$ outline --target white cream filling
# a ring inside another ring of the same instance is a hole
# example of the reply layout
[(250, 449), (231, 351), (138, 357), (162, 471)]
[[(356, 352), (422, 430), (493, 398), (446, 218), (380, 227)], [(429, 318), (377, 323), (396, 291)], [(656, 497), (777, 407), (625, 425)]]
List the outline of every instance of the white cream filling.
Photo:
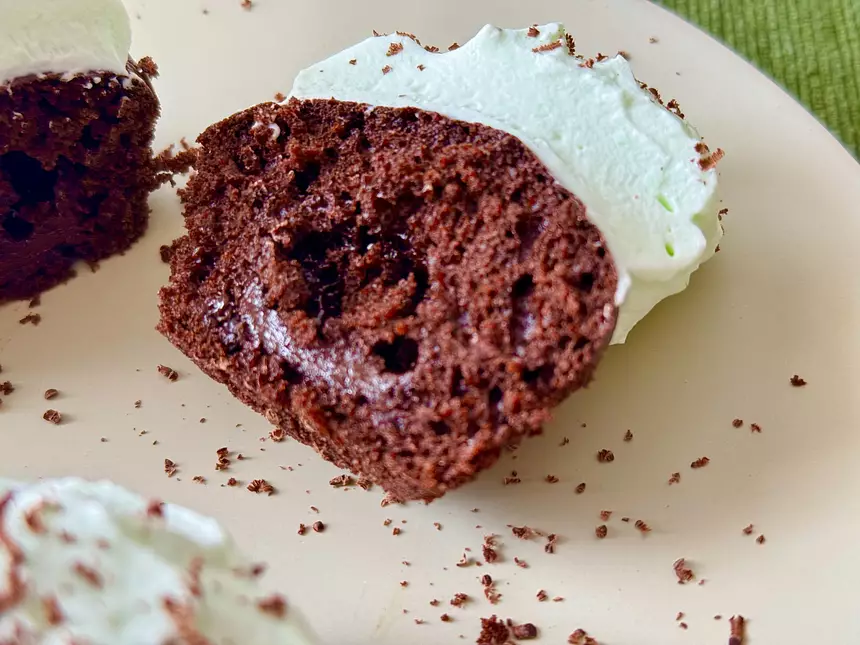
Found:
[(702, 170), (696, 146), (702, 141), (693, 127), (657, 103), (653, 96), (639, 85), (625, 59), (619, 55), (588, 66), (581, 57), (568, 55), (563, 25), (551, 24), (537, 27), (539, 34), (531, 37), (528, 30), (506, 30), (487, 25), (472, 40), (454, 51), (431, 54), (407, 35), (372, 37), (298, 73), (289, 97), (338, 99), (389, 107), (414, 106), (460, 120), (481, 123), (514, 134), (536, 154), (556, 179), (586, 204), (590, 218), (604, 234), (619, 271), (619, 319), (612, 342), (623, 343), (632, 327), (663, 299), (684, 289), (698, 266), (713, 255), (722, 233), (718, 218), (717, 173), (713, 168)]
[(119, 75), (126, 74), (126, 65), (132, 38), (129, 18), (121, 0), (0, 0), (0, 86), (18, 77), (52, 73), (71, 76), (96, 71), (109, 72)]
[[(304, 645), (310, 642), (295, 623), (295, 611), (288, 607), (285, 619), (260, 609), (259, 602), (273, 597), (262, 592), (247, 560), (240, 555), (229, 536), (214, 520), (166, 503), (158, 514), (149, 510), (153, 502), (109, 482), (91, 482), (70, 478), (26, 484), (0, 479), (0, 537), (0, 641), (50, 645), (73, 642), (94, 645), (133, 645), (186, 642), (174, 612), (168, 611), (167, 598), (184, 613), (184, 628), (196, 631), (213, 643), (241, 643), (245, 645)], [(14, 580), (20, 582), (21, 595), (16, 597)], [(48, 602), (56, 611), (52, 622)]]

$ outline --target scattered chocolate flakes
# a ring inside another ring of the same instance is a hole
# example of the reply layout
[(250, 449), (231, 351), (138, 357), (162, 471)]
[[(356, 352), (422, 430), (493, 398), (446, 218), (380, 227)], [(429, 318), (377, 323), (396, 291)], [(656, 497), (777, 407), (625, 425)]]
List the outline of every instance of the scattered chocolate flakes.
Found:
[(302, 536), (306, 534), (307, 528), (305, 524), (301, 523), (300, 523), (296, 533), (301, 536)]
[(766, 540), (765, 536), (762, 534), (763, 535), (759, 535), (756, 539), (756, 542), (759, 544), (764, 544)]
[(730, 617), (730, 637), (727, 645), (743, 645), (745, 638), (745, 621), (744, 617), (740, 615)]
[(491, 546), (485, 543), (482, 547), (482, 552), (484, 559), (488, 563), (495, 563), (498, 559), (498, 554), (496, 550)]
[(601, 510), (600, 513), (600, 519), (603, 521), (608, 521), (612, 515), (612, 511), (606, 510)]
[(633, 440), (633, 435), (632, 431), (628, 429), (625, 434), (623, 438), (624, 442), (629, 442)]
[(269, 434), (269, 438), (274, 442), (280, 442), (284, 441), (287, 437), (285, 430), (281, 428), (276, 428), (271, 430)]
[(529, 566), (526, 561), (522, 560), (517, 557), (513, 558), (515, 564), (519, 567), (524, 569), (529, 567), (527, 566)]
[(564, 446), (570, 443), (570, 441), (568, 437), (563, 437), (562, 441), (560, 442), (559, 447)]
[(454, 42), (448, 47), (448, 51), (453, 51), (459, 49), (460, 45), (456, 42)]
[(508, 640), (510, 635), (510, 631), (503, 621), (499, 620), (495, 614), (488, 618), (481, 618), (481, 631), (476, 642), (479, 645), (505, 645)]
[(6, 381), (0, 384), (0, 394), (7, 395), (7, 396), (14, 392), (15, 388), (10, 381)]
[(450, 601), (450, 605), (460, 608), (464, 606), (469, 599), (468, 595), (464, 593), (456, 593)]
[(320, 521), (317, 521), (313, 523), (312, 527), (314, 531), (315, 532), (320, 533), (324, 531), (326, 527), (324, 523)]
[(462, 557), (456, 564), (456, 566), (462, 568), (467, 567), (473, 564), (473, 559), (469, 557), (466, 553), (463, 553)]
[(493, 583), (492, 577), (488, 574), (484, 574), (481, 578), (481, 584), (486, 587), (492, 585)]
[(158, 365), (157, 370), (160, 374), (169, 380), (169, 381), (174, 382), (178, 379), (178, 372), (167, 366), (163, 365)]
[(540, 31), (534, 26), (529, 27), (529, 28), (527, 32), (527, 36), (532, 38), (536, 37), (540, 35)]
[(264, 613), (280, 619), (284, 618), (286, 614), (286, 603), (283, 597), (277, 594), (273, 594), (272, 596), (258, 601), (257, 606), (260, 611)]
[(50, 400), (54, 398), (59, 394), (58, 390), (51, 388), (52, 389), (47, 389), (44, 394), (44, 398), (47, 400)]
[(553, 484), (558, 482), (559, 481), (558, 477), (557, 477), (553, 475), (550, 474), (546, 475), (545, 480), (548, 483)]
[(402, 531), (401, 530), (399, 527), (396, 527), (392, 529), (392, 534), (395, 536), (400, 535)]
[(718, 614), (716, 615), (714, 615), (713, 618), (715, 620), (720, 620), (722, 619), (722, 615)]
[(334, 478), (329, 481), (329, 483), (332, 487), (337, 488), (355, 485), (355, 480), (351, 476), (344, 474)]
[(349, 64), (354, 66), (355, 65), (357, 64), (357, 59), (350, 59), (349, 62)]
[(417, 69), (420, 71), (424, 71), (426, 68), (423, 64), (419, 64), (418, 66), (417, 64)]
[(161, 261), (166, 264), (170, 263), (173, 253), (172, 247), (168, 245), (161, 245), (159, 249), (159, 253)]
[(533, 53), (541, 53), (551, 51), (562, 47), (562, 43), (560, 39), (552, 42), (541, 45), (532, 49)]
[(597, 538), (602, 539), (606, 538), (607, 534), (608, 534), (608, 530), (606, 525), (601, 525), (595, 528), (595, 533)]
[(683, 619), (685, 614), (684, 613), (679, 611), (676, 615), (675, 620), (678, 621), (682, 620)]
[(674, 485), (672, 484), (680, 483), (681, 479), (681, 477), (680, 472), (674, 472), (676, 473), (672, 473), (668, 481), (669, 485)]
[(564, 601), (564, 597), (561, 596), (557, 596), (552, 598), (552, 602), (560, 602)]
[(600, 449), (597, 454), (597, 458), (600, 463), (609, 463), (615, 460), (614, 453), (610, 450), (604, 449)]
[(577, 494), (582, 494), (586, 489), (586, 484), (587, 483), (583, 482), (579, 484), (578, 484), (575, 490), (576, 495)]
[(683, 622), (681, 622), (678, 624), (679, 628), (686, 630), (688, 627), (687, 623)]
[(798, 375), (796, 374), (790, 378), (790, 384), (795, 387), (802, 387), (807, 385), (807, 381)]
[(400, 586), (404, 588), (408, 586), (409, 585), (408, 581), (407, 581), (403, 580), (405, 581), (400, 581)]
[(414, 621), (416, 625), (420, 625), (424, 623), (424, 620), (420, 618), (415, 618)]
[(389, 518), (386, 518), (383, 522), (383, 526), (389, 526), (392, 522), (393, 521)]
[(256, 479), (251, 481), (247, 487), (247, 490), (259, 494), (264, 493), (270, 496), (276, 492), (274, 487), (264, 479)]
[(138, 409), (141, 408), (142, 404), (142, 400), (136, 400), (134, 403), (134, 408)]
[[(648, 524), (641, 520), (636, 520), (634, 525), (640, 532), (645, 533), (651, 532), (651, 528)], [(621, 519), (624, 521), (624, 518)], [(628, 520), (629, 522), (629, 517)]]
[(237, 486), (239, 482), (236, 478), (232, 477), (230, 477), (227, 481), (227, 486), (231, 486), (232, 487)]
[(571, 56), (575, 56), (575, 40), (571, 34), (565, 34), (565, 42), (568, 54)]
[(685, 558), (678, 558), (673, 564), (673, 569), (678, 580), (678, 584), (685, 584), (695, 579), (695, 576), (692, 570), (686, 566), (686, 562)]
[(377, 32), (374, 28), (372, 31), (372, 35), (375, 37), (383, 37), (388, 35), (387, 33), (383, 33)]
[(750, 429), (752, 433), (760, 433), (763, 431), (762, 430), (761, 426), (757, 423), (751, 423), (750, 425)]
[(386, 494), (384, 498), (381, 500), (380, 505), (382, 507), (386, 507), (393, 504), (399, 504), (398, 500), (390, 494)]
[(430, 606), (438, 606), (440, 603), (441, 602), (437, 599), (434, 599), (429, 602)]
[(383, 75), (385, 75), (392, 71), (392, 70), (391, 66), (387, 65), (383, 67), (381, 71), (382, 71)]
[(192, 479), (193, 482), (198, 483), (205, 484), (206, 482), (206, 478), (202, 476), (198, 475), (199, 476), (194, 476)]
[(169, 459), (164, 459), (164, 470), (168, 477), (172, 477), (177, 473), (178, 467), (176, 463)]
[(514, 536), (518, 538), (527, 540), (531, 539), (537, 535), (536, 531), (528, 526), (524, 526), (520, 527), (512, 526), (511, 529)]
[(429, 46), (425, 45), (424, 48), (427, 51), (431, 53), (437, 53), (441, 50), (438, 47), (434, 46)]
[(435, 527), (437, 531), (441, 531), (442, 527), (442, 525), (438, 522), (433, 522), (433, 526)]
[(359, 477), (356, 483), (359, 487), (366, 491), (368, 491), (373, 487), (373, 483), (368, 479), (364, 477)]
[(732, 422), (732, 426), (735, 428), (741, 428), (743, 424), (743, 420), (739, 418), (735, 418)]
[(101, 575), (94, 569), (80, 562), (76, 562), (73, 567), (74, 572), (81, 577), (92, 586), (99, 588), (103, 588), (103, 580)]
[(547, 600), (548, 599), (548, 595), (545, 590), (542, 589), (537, 592), (536, 597), (539, 602), (543, 602)]
[(43, 415), (43, 419), (55, 425), (59, 425), (62, 420), (62, 416), (60, 412), (56, 410), (52, 409), (48, 409)]
[(568, 640), (568, 645), (583, 645), (585, 637), (587, 639), (587, 633), (581, 629), (577, 629), (569, 635)]
[(708, 155), (701, 158), (698, 163), (702, 171), (707, 171), (716, 167), (719, 162), (725, 155), (725, 150), (718, 148)]
[(511, 627), (511, 633), (516, 639), (523, 640), (528, 640), (536, 638), (538, 634), (538, 631), (535, 625), (531, 623), (524, 623), (526, 624), (516, 625)]
[(709, 464), (710, 460), (708, 457), (700, 457), (691, 463), (690, 467), (693, 469), (697, 469), (702, 468)]
[(649, 37), (649, 43), (651, 44), (655, 44), (659, 42), (658, 38), (654, 37)]
[(393, 56), (399, 54), (403, 49), (403, 45), (398, 42), (392, 42), (389, 46), (385, 56)]
[(549, 554), (554, 554), (555, 550), (555, 546), (558, 538), (556, 534), (552, 533), (547, 536), (547, 542), (544, 548), (545, 552)]
[(753, 524), (749, 524), (749, 525), (745, 527), (742, 531), (744, 535), (751, 535), (753, 532), (754, 528)]
[(25, 317), (19, 320), (19, 324), (23, 325), (27, 324), (31, 324), (34, 326), (38, 326), (40, 323), (42, 318), (40, 314), (36, 313), (28, 313)]
[(453, 620), (452, 619), (449, 614), (445, 613), (440, 616), (440, 620), (443, 622), (450, 622)]

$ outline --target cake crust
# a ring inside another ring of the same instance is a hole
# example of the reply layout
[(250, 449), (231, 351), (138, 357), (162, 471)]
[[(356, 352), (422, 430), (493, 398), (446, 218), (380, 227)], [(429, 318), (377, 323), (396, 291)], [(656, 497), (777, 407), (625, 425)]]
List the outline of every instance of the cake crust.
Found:
[(614, 329), (617, 273), (600, 233), (587, 219), (584, 205), (555, 181), (542, 164), (514, 137), (483, 125), (460, 122), (417, 109), (376, 108), (336, 101), (295, 101), (254, 107), (210, 127), (201, 137), (197, 170), (182, 195), (188, 234), (173, 245), (171, 283), (162, 290), (160, 331), (212, 378), (226, 385), (235, 396), (333, 463), (375, 480), (396, 499), (432, 499), (466, 482), (497, 459), (502, 449), (540, 431), (552, 406), (588, 381)]
[(97, 72), (68, 79), (55, 74), (20, 78), (0, 87), (0, 302), (32, 297), (69, 277), (74, 263), (80, 260), (94, 262), (127, 249), (145, 230), (148, 218), (147, 196), (157, 185), (157, 171), (151, 147), (159, 104), (145, 72), (129, 64), (129, 77)]

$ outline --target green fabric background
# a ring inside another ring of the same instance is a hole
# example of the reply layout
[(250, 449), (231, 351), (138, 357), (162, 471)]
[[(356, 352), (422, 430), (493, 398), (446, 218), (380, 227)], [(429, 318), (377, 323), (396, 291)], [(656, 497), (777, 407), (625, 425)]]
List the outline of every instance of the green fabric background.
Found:
[(860, 156), (860, 0), (655, 0), (713, 34), (756, 65), (792, 93), (841, 139), (850, 152)]

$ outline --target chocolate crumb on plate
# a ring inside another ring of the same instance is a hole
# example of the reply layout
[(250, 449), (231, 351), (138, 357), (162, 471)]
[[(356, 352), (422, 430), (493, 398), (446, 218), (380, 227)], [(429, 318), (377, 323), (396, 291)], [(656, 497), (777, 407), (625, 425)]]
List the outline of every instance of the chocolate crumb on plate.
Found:
[(315, 532), (320, 533), (324, 531), (326, 527), (324, 523), (320, 521), (317, 521), (313, 523), (312, 527)]
[(613, 511), (605, 510), (601, 510), (600, 513), (600, 519), (603, 521), (607, 521), (611, 518), (612, 512)]
[(357, 59), (351, 59), (348, 61), (350, 65), (354, 65), (353, 66), (357, 64)]
[(761, 426), (757, 423), (751, 423), (750, 425), (750, 429), (752, 433), (760, 433), (763, 431), (762, 430)]
[(176, 463), (170, 459), (164, 458), (164, 471), (169, 477), (173, 477), (177, 471), (178, 467)]
[(742, 531), (744, 535), (750, 535), (752, 534), (754, 529), (754, 525), (752, 524), (747, 525)]
[(566, 445), (570, 443), (570, 441), (568, 437), (563, 437), (563, 438), (559, 445), (561, 447)]
[(509, 639), (510, 631), (503, 621), (499, 620), (495, 614), (488, 618), (481, 618), (481, 631), (476, 641), (477, 645), (505, 645)]
[(582, 494), (586, 489), (586, 484), (587, 483), (583, 482), (579, 484), (578, 484), (575, 490), (576, 495), (577, 494)]
[(206, 483), (206, 478), (200, 475), (197, 475), (192, 478), (192, 482), (204, 484)]
[(629, 442), (633, 440), (633, 435), (632, 431), (628, 429), (625, 434), (623, 438), (624, 442)]
[(739, 428), (743, 426), (743, 420), (739, 418), (735, 418), (732, 422), (732, 426), (735, 428)]
[(675, 620), (678, 621), (682, 620), (685, 614), (684, 613), (684, 612), (679, 611), (676, 615)]
[(34, 326), (38, 326), (40, 323), (42, 318), (40, 314), (36, 313), (28, 313), (25, 317), (19, 320), (19, 324), (23, 325), (27, 324), (31, 324)]
[(464, 606), (469, 599), (468, 595), (464, 593), (456, 593), (450, 601), (450, 605), (460, 608)]
[(305, 524), (304, 523), (300, 523), (297, 530), (297, 534), (301, 536), (305, 535), (307, 530), (307, 528)]
[(765, 536), (762, 534), (763, 535), (759, 535), (756, 539), (756, 542), (759, 544), (764, 544), (766, 540)]
[[(642, 533), (646, 533), (651, 532), (651, 528), (648, 524), (641, 520), (636, 520), (634, 526)], [(625, 521), (625, 518), (622, 518), (622, 521)], [(626, 519), (629, 521), (629, 518)]]
[(385, 56), (393, 56), (399, 54), (403, 49), (403, 44), (396, 42), (392, 42), (389, 46)]
[(615, 460), (614, 453), (610, 450), (604, 449), (600, 449), (597, 454), (597, 458), (600, 463), (609, 463)]
[(537, 26), (530, 26), (527, 32), (527, 36), (532, 38), (536, 37), (540, 35), (540, 31), (535, 27)]
[(702, 468), (709, 464), (710, 460), (708, 457), (704, 456), (697, 459), (692, 462), (690, 466), (693, 469), (697, 469)]
[(544, 547), (545, 552), (549, 554), (554, 554), (556, 545), (558, 538), (557, 534), (552, 533), (547, 536), (547, 542)]
[(160, 374), (166, 378), (171, 382), (175, 382), (178, 378), (178, 372), (169, 367), (165, 365), (158, 365), (157, 370)]
[(686, 562), (685, 558), (678, 558), (673, 564), (673, 569), (678, 580), (678, 584), (685, 584), (694, 580), (695, 576), (692, 570), (686, 566)]
[(727, 645), (744, 645), (745, 635), (745, 621), (744, 617), (740, 615), (730, 617), (730, 637)]
[(57, 410), (49, 409), (43, 415), (43, 419), (55, 425), (59, 425), (62, 421), (62, 417), (61, 413)]
[(802, 387), (807, 385), (807, 381), (798, 375), (796, 374), (790, 378), (790, 384), (795, 387)]
[(539, 602), (543, 602), (547, 600), (548, 599), (548, 595), (546, 591), (542, 589), (537, 592), (536, 597)]
[(672, 473), (668, 481), (669, 485), (674, 485), (672, 484), (680, 483), (681, 479), (681, 475), (680, 472), (674, 472), (676, 473)]
[(551, 51), (559, 48), (563, 46), (561, 40), (557, 40), (552, 42), (541, 45), (532, 49), (532, 52), (537, 53), (541, 53)]
[(608, 529), (606, 525), (601, 525), (595, 528), (595, 533), (597, 538), (602, 539), (606, 538), (608, 533)]
[(559, 478), (554, 475), (549, 474), (545, 476), (545, 480), (547, 483), (551, 483), (551, 484), (559, 482)]
[(516, 639), (523, 640), (537, 639), (538, 631), (535, 625), (531, 623), (523, 623), (525, 624), (515, 625), (511, 627), (511, 633)]
[(52, 388), (45, 390), (44, 397), (46, 400), (50, 400), (54, 398), (59, 394), (58, 390)]
[(452, 620), (451, 616), (449, 614), (445, 613), (440, 616), (440, 620), (443, 622), (451, 622)]
[(253, 6), (253, 4), (252, 0), (241, 0), (240, 6), (244, 9), (247, 10), (251, 10)]
[(172, 247), (168, 245), (161, 245), (159, 249), (159, 253), (161, 261), (166, 264), (169, 264), (172, 256)]
[(141, 408), (142, 404), (142, 400), (136, 400), (134, 403), (134, 408), (138, 409)]
[(529, 567), (527, 566), (529, 566), (526, 561), (522, 560), (517, 557), (513, 558), (515, 564), (519, 567), (524, 569)]
[(7, 396), (14, 392), (15, 388), (10, 381), (5, 381), (0, 384), (0, 394), (7, 395)]
[(382, 68), (382, 74), (385, 75), (392, 71), (392, 67), (388, 65), (387, 65)]
[(687, 628), (688, 630), (688, 624), (685, 622), (681, 622), (678, 624), (679, 628), (686, 630)]
[(392, 530), (392, 535), (396, 536), (401, 534), (402, 530), (398, 527), (394, 527)]

